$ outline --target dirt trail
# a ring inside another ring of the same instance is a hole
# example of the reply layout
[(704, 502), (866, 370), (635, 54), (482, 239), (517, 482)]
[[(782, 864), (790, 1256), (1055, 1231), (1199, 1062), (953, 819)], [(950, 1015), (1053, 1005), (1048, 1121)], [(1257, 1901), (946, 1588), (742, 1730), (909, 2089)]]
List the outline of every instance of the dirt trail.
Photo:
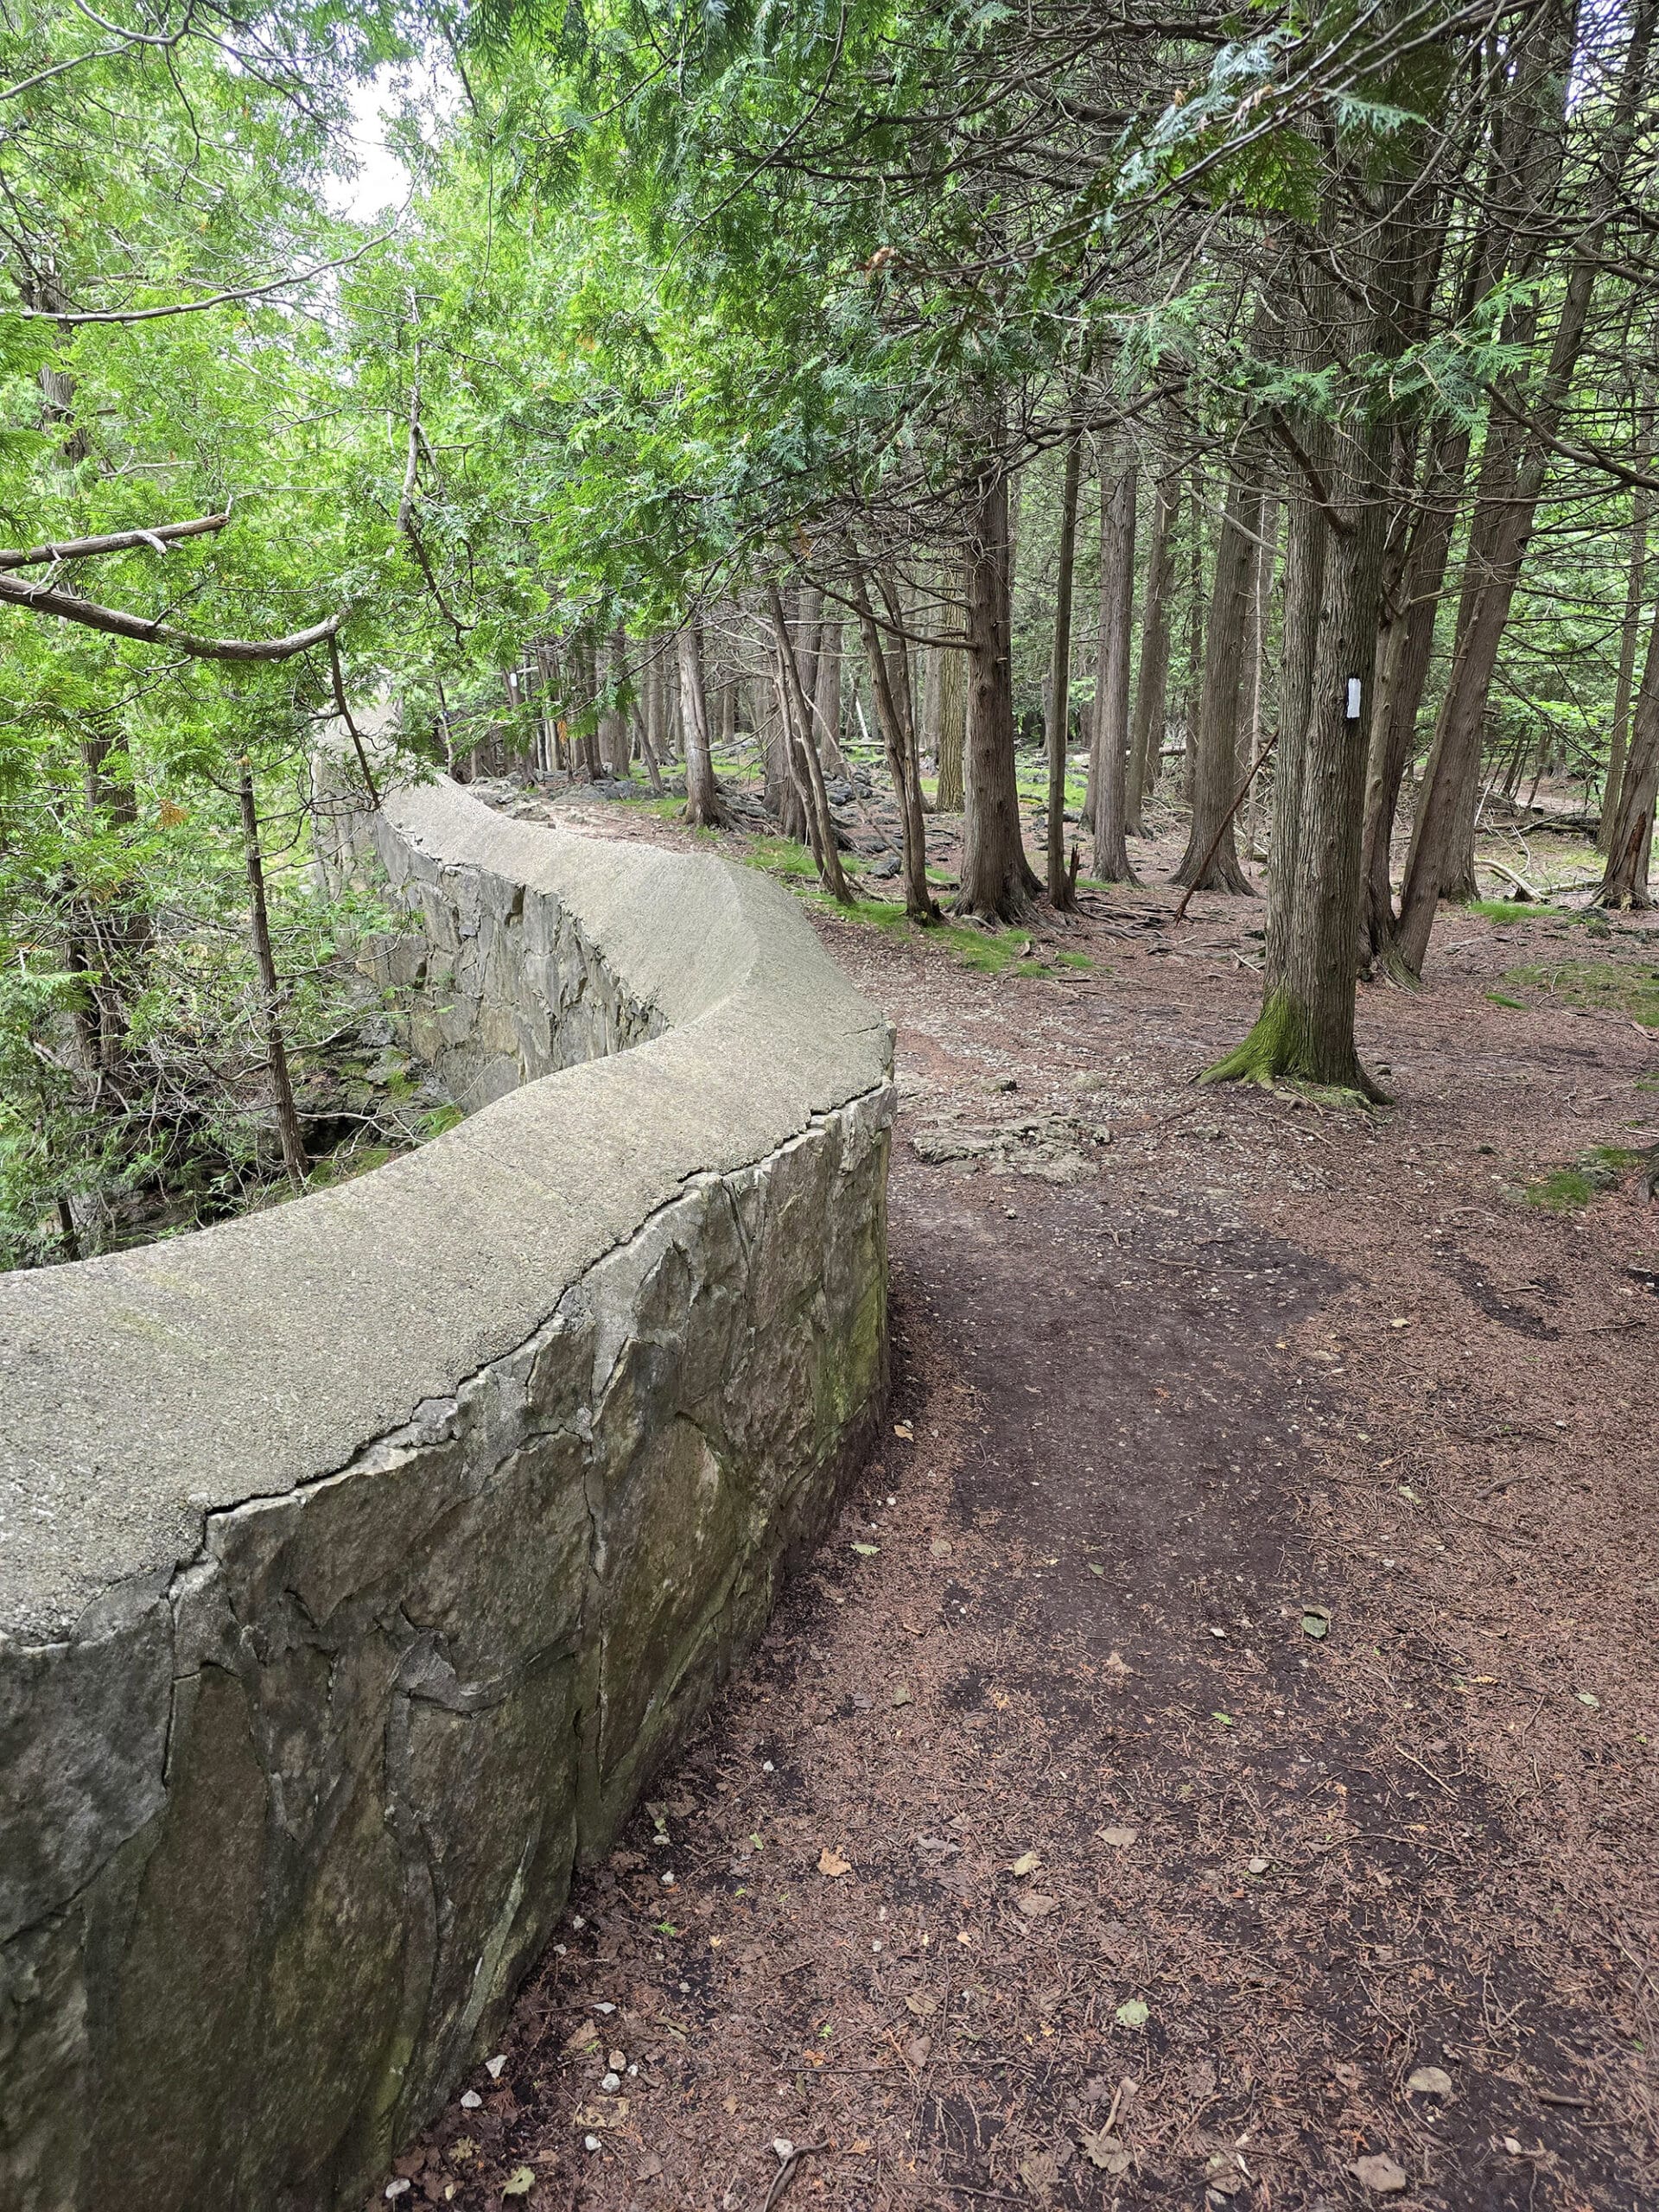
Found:
[[(1633, 2206), (1656, 2198), (1654, 1655), (1659, 1217), (1630, 1178), (1565, 1215), (1522, 1204), (1519, 1186), (1659, 1117), (1653, 1038), (1613, 1014), (1495, 1004), (1503, 970), (1556, 950), (1544, 927), (1458, 920), (1422, 996), (1367, 993), (1362, 1033), (1399, 1103), (1377, 1121), (1257, 1093), (1195, 1091), (1189, 1077), (1249, 1023), (1256, 982), (1243, 964), (1261, 911), (1207, 901), (1179, 938), (1139, 925), (1171, 903), (1156, 893), (1118, 898), (1065, 940), (1101, 963), (1088, 972), (984, 977), (918, 946), (825, 921), (837, 955), (897, 1021), (903, 1103), (891, 1187), (896, 1389), (889, 1436), (831, 1538), (607, 1866), (587, 1874), (490, 2076), (399, 2167), (412, 2203), (534, 2204), (754, 2212), (786, 2205)], [(1597, 958), (1659, 968), (1646, 939), (1626, 929)]]

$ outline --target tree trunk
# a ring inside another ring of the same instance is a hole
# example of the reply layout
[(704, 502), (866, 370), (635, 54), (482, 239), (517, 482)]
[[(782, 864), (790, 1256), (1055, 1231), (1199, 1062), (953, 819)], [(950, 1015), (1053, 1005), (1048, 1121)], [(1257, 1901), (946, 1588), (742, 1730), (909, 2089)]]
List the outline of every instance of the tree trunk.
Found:
[(1140, 658), (1129, 769), (1128, 815), (1131, 834), (1144, 835), (1144, 805), (1158, 781), (1165, 727), (1171, 632), (1171, 597), (1173, 572), (1173, 525), (1179, 492), (1176, 476), (1161, 474), (1154, 483), (1151, 541), (1145, 582)]
[(296, 1191), (304, 1188), (307, 1171), (306, 1153), (294, 1097), (283, 1031), (281, 988), (272, 953), (257, 816), (249, 760), (241, 761), (238, 791), (254, 950), (266, 1030), (267, 1066), (284, 1165), (289, 1182)]
[(839, 616), (826, 615), (822, 622), (814, 706), (819, 751), (828, 772), (844, 776), (847, 768), (841, 748), (842, 712), (842, 676), (843, 652), (842, 622)]
[(1187, 661), (1184, 701), (1183, 753), (1179, 788), (1182, 803), (1191, 806), (1193, 798), (1204, 662), (1204, 552), (1205, 512), (1204, 479), (1201, 469), (1193, 470), (1190, 496), (1191, 537), (1188, 551), (1188, 593)]
[[(1338, 154), (1319, 230), (1304, 260), (1309, 286), (1301, 345), (1304, 362), (1327, 371), (1343, 403), (1313, 469), (1300, 461), (1292, 525), (1294, 563), (1305, 578), (1316, 562), (1322, 574), (1303, 727), (1292, 739), (1292, 772), (1277, 779), (1262, 1010), (1249, 1034), (1205, 1079), (1243, 1078), (1270, 1083), (1284, 1077), (1381, 1096), (1360, 1067), (1355, 1031), (1361, 875), (1362, 807), (1381, 618), (1394, 423), (1377, 396), (1393, 383), (1382, 373), (1404, 348), (1421, 256), (1412, 188), (1426, 151), (1426, 130), (1393, 138), (1394, 174), (1357, 193), (1350, 156)], [(1312, 532), (1305, 511), (1318, 495), (1324, 529)], [(1306, 635), (1305, 608), (1287, 609), (1287, 625)], [(1342, 220), (1369, 226), (1345, 239), (1333, 234)], [(1287, 706), (1300, 707), (1300, 670), (1287, 687)], [(1388, 210), (1371, 230), (1378, 196)], [(1330, 277), (1336, 266), (1346, 272), (1341, 289)]]
[(738, 681), (734, 671), (723, 671), (717, 694), (719, 702), (718, 734), (723, 754), (729, 760), (734, 749), (737, 730)]
[[(941, 646), (931, 644), (923, 650), (921, 683), (921, 709), (918, 735), (921, 750), (932, 757), (937, 774), (940, 763), (941, 746), (941, 677), (944, 652)], [(938, 628), (943, 620), (943, 611), (936, 608), (931, 617), (931, 626)]]
[(940, 713), (935, 804), (941, 812), (959, 812), (964, 806), (965, 740), (967, 709), (967, 664), (963, 653), (956, 648), (941, 650), (939, 681)]
[(637, 702), (632, 710), (633, 726), (642, 762), (645, 766), (652, 794), (656, 798), (663, 795), (663, 785), (658, 760), (652, 737), (648, 720)]
[[(1269, 902), (1264, 972), (1281, 973), (1287, 962), (1291, 887), (1297, 880), (1298, 846), (1304, 822), (1302, 799), (1306, 759), (1305, 742), (1312, 703), (1329, 535), (1327, 518), (1298, 467), (1287, 480), (1284, 622), (1278, 710), (1280, 734), (1274, 778), (1269, 874)], [(1304, 417), (1298, 424), (1299, 442), (1316, 467), (1329, 470), (1329, 441), (1321, 424)]]
[[(616, 780), (626, 780), (629, 776), (632, 740), (626, 709), (613, 698), (607, 709), (608, 745), (601, 745), (607, 772)], [(613, 690), (625, 683), (627, 664), (626, 639), (620, 627), (613, 632), (609, 643), (607, 686)]]
[(1649, 498), (1645, 490), (1638, 486), (1632, 494), (1631, 548), (1616, 686), (1609, 759), (1597, 848), (1605, 855), (1612, 850), (1620, 789), (1629, 744), (1631, 695), (1636, 652), (1645, 589)]
[(1250, 779), (1245, 844), (1247, 860), (1258, 861), (1258, 828), (1265, 743), (1263, 703), (1271, 595), (1277, 558), (1281, 500), (1274, 495), (1264, 495), (1261, 524), (1261, 541), (1256, 549), (1252, 584), (1249, 681), (1249, 708), (1245, 760), (1241, 765), (1241, 776)]
[(1432, 660), (1435, 628), (1457, 508), (1466, 469), (1470, 442), (1467, 429), (1458, 429), (1441, 441), (1427, 473), (1398, 590), (1399, 604), (1387, 620), (1379, 652), (1363, 830), (1361, 962), (1367, 967), (1387, 956), (1395, 935), (1391, 849), (1401, 792), (1414, 748), (1417, 721)]
[(842, 905), (853, 902), (840, 861), (836, 831), (827, 795), (810, 708), (798, 662), (781, 597), (775, 586), (769, 588), (768, 602), (782, 682), (782, 705), (786, 724), (793, 722), (792, 745), (804, 771), (810, 817), (817, 832), (811, 842), (822, 880), (833, 897)]
[[(1311, 700), (1302, 741), (1299, 800), (1300, 835), (1292, 842), (1291, 876), (1284, 877), (1274, 843), (1275, 899), (1285, 910), (1275, 958), (1267, 963), (1262, 1014), (1245, 1042), (1210, 1071), (1211, 1079), (1246, 1077), (1268, 1082), (1285, 1077), (1378, 1095), (1359, 1065), (1354, 1033), (1357, 975), (1354, 951), (1359, 921), (1361, 803), (1367, 753), (1365, 713), (1376, 646), (1385, 510), (1373, 481), (1371, 499), (1351, 494), (1344, 503), (1349, 530), (1327, 545)], [(1382, 439), (1374, 426), (1366, 435), (1372, 461), (1381, 463)], [(1351, 684), (1358, 687), (1357, 713), (1350, 714)]]
[(1010, 645), (1011, 593), (1007, 473), (997, 461), (982, 469), (969, 512), (965, 568), (967, 689), (964, 814), (960, 887), (955, 911), (990, 921), (1011, 921), (1023, 917), (1039, 885), (1024, 853), (1016, 780)]
[(716, 790), (711, 756), (700, 622), (688, 620), (677, 636), (680, 697), (683, 728), (687, 791), (686, 820), (694, 826), (724, 827), (729, 818)]
[(1130, 664), (1138, 467), (1126, 443), (1116, 475), (1102, 471), (1098, 650), (1093, 736), (1095, 805), (1092, 873), (1103, 881), (1135, 883), (1127, 850)]
[(1063, 486), (1049, 706), (1046, 849), (1047, 893), (1055, 909), (1063, 911), (1076, 904), (1066, 870), (1065, 810), (1065, 777), (1069, 724), (1073, 581), (1077, 527), (1081, 482), (1082, 438), (1073, 438), (1067, 450)]
[(1618, 909), (1647, 908), (1654, 903), (1648, 880), (1655, 824), (1656, 796), (1659, 796), (1659, 614), (1656, 611), (1649, 637), (1603, 880), (1596, 896), (1598, 904)]
[[(906, 912), (910, 918), (925, 925), (938, 922), (941, 916), (926, 880), (926, 848), (918, 737), (912, 709), (912, 674), (902, 623), (896, 624), (891, 655), (885, 647), (861, 571), (855, 570), (851, 587), (865, 653), (871, 672), (873, 698), (884, 742), (901, 823)], [(883, 582), (883, 596), (891, 616), (898, 611), (898, 597)]]
[[(1551, 442), (1561, 418), (1582, 345), (1607, 227), (1618, 200), (1624, 169), (1644, 92), (1655, 18), (1654, 0), (1639, 0), (1633, 11), (1623, 77), (1580, 226), (1545, 372), (1535, 392), (1522, 372), (1494, 381), (1452, 662), (1417, 811), (1395, 945), (1407, 971), (1421, 975), (1440, 897), (1472, 879), (1473, 826), (1480, 785), (1482, 744), (1491, 682), (1551, 457)], [(1539, 172), (1556, 180), (1560, 169), (1561, 108), (1570, 73), (1561, 65), (1552, 86), (1552, 111), (1535, 126), (1550, 136), (1531, 156)], [(1504, 339), (1517, 347), (1531, 347), (1539, 322), (1538, 292), (1524, 292), (1505, 319)], [(1562, 29), (1558, 16), (1556, 36), (1570, 52), (1570, 26)]]
[[(936, 810), (942, 812), (961, 811), (964, 805), (965, 737), (967, 709), (967, 660), (958, 647), (938, 648), (938, 724), (937, 736)], [(959, 563), (946, 563), (944, 569), (944, 601), (940, 609), (938, 627), (948, 632), (960, 630), (966, 617), (958, 603), (963, 582)]]
[(1249, 895), (1253, 891), (1238, 862), (1233, 823), (1228, 817), (1236, 795), (1241, 709), (1254, 549), (1261, 505), (1261, 455), (1253, 445), (1241, 453), (1230, 486), (1216, 555), (1206, 637), (1192, 785), (1192, 817), (1187, 848), (1173, 880), (1188, 887)]

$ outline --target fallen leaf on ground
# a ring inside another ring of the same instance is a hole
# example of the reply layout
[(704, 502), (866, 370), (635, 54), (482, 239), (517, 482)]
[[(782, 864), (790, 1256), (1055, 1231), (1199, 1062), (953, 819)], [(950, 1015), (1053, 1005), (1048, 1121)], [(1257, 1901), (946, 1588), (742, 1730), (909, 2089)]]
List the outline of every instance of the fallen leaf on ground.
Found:
[(894, 1687), (891, 1694), (889, 1701), (892, 1707), (895, 1709), (908, 1705), (911, 1701), (911, 1693), (906, 1686), (901, 1684)]
[(1385, 2155), (1373, 2154), (1350, 2163), (1346, 2169), (1363, 2186), (1378, 2194), (1389, 2195), (1401, 2193), (1407, 2186), (1407, 2177), (1402, 2169), (1393, 2160)]
[(1101, 1840), (1115, 1849), (1128, 1849), (1138, 1840), (1138, 1829), (1125, 1826), (1115, 1826), (1098, 1832)]
[(1016, 1899), (1018, 1909), (1029, 1917), (1044, 1917), (1057, 1909), (1059, 1902), (1056, 1897), (1034, 1891), (1026, 1891)]
[(1026, 1876), (1035, 1871), (1041, 1862), (1039, 1854), (1034, 1851), (1026, 1851), (1012, 1863), (1010, 1870), (1017, 1878)]
[(1036, 2151), (1027, 2154), (1020, 2161), (1019, 2174), (1034, 2196), (1047, 2197), (1058, 2183), (1059, 2172), (1058, 2163), (1051, 2151)]
[(1128, 2171), (1132, 2162), (1132, 2154), (1116, 2136), (1103, 2129), (1093, 2133), (1084, 2133), (1079, 2139), (1084, 2154), (1093, 2165), (1110, 2175), (1118, 2176)]
[(1415, 2069), (1408, 2079), (1407, 2087), (1409, 2093), (1446, 2098), (1452, 2096), (1453, 2086), (1451, 2077), (1443, 2069), (1433, 2066), (1424, 2066)]
[(913, 1432), (912, 1424), (906, 1422), (893, 1423), (893, 1433), (896, 1437), (907, 1440), (913, 1440)]
[(850, 1546), (855, 1554), (861, 1557), (871, 1557), (878, 1555), (879, 1548), (867, 1543), (855, 1542)]
[(908, 2063), (914, 2069), (919, 2070), (926, 2063), (931, 2050), (931, 2042), (930, 2037), (921, 2036), (912, 2039), (906, 2048), (906, 2056)]
[(514, 2170), (503, 2184), (502, 2192), (504, 2197), (526, 2197), (535, 2184), (536, 2175), (529, 2165), (520, 2165)]
[(909, 1994), (905, 2000), (906, 2009), (918, 2018), (931, 2018), (937, 2011), (937, 2001), (928, 1992), (918, 1991)]
[(838, 1878), (851, 1871), (851, 1862), (842, 1857), (830, 1847), (826, 1845), (821, 1851), (817, 1866), (821, 1873), (830, 1878)]
[(1146, 2025), (1150, 2016), (1147, 2004), (1140, 1999), (1129, 1999), (1116, 2007), (1115, 2018), (1117, 2024), (1127, 2028), (1138, 2029)]
[(614, 2126), (627, 2115), (630, 2107), (629, 2098), (612, 2095), (604, 2103), (579, 2107), (572, 2115), (571, 2125), (582, 2129), (599, 2129)]
[(1114, 1649), (1109, 1655), (1104, 1663), (1105, 1671), (1109, 1675), (1119, 1676), (1126, 1675), (1131, 1671), (1119, 1652)]
[(1300, 1625), (1304, 1634), (1316, 1640), (1321, 1640), (1327, 1635), (1330, 1624), (1330, 1614), (1326, 1609), (1311, 1605), (1305, 1608), (1301, 1617)]

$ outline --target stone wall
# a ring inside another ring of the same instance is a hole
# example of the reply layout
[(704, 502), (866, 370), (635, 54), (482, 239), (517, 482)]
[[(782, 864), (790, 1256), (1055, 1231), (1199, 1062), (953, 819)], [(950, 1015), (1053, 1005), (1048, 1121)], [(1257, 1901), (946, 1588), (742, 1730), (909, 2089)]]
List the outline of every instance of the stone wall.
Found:
[(888, 1037), (780, 893), (716, 861), (566, 837), (505, 822), (446, 784), (392, 798), (374, 841), (427, 944), (421, 1048), (453, 1063), (477, 1098), (530, 1077), (442, 1139), (352, 1185), (147, 1249), (0, 1281), (9, 1379), (0, 1410), (0, 2202), (9, 2211), (317, 2212), (350, 2200), (432, 2112), (491, 2035), (563, 1904), (575, 1861), (603, 1851), (644, 1781), (765, 1622), (783, 1572), (823, 1527), (884, 1398)]
[(662, 1018), (652, 1004), (637, 999), (600, 954), (569, 902), (551, 890), (478, 866), (450, 868), (442, 855), (404, 835), (382, 816), (369, 822), (348, 822), (334, 858), (348, 870), (372, 864), (394, 902), (406, 908), (410, 928), (370, 939), (364, 950), (364, 969), (404, 999), (416, 995), (404, 1040), (416, 1056), (440, 1071), (457, 1103), (469, 1112), (546, 1073), (626, 1048), (662, 1031)]

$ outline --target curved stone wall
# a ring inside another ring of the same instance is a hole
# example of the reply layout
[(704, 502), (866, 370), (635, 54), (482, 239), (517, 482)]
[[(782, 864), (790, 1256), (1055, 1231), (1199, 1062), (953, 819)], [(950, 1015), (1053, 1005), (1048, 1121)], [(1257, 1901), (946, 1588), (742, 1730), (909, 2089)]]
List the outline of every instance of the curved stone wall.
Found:
[(885, 1177), (892, 1097), (887, 1028), (837, 973), (792, 903), (761, 878), (707, 859), (563, 836), (504, 820), (443, 783), (395, 795), (372, 834), (418, 938), (380, 948), (424, 982), (411, 1039), (482, 1106), (451, 1134), (356, 1182), (172, 1242), (0, 1282), (0, 2201), (10, 2212), (89, 2212), (121, 2202), (154, 2212), (321, 2212), (346, 2200), (429, 2114), (489, 2036), (561, 1907), (575, 1860), (604, 1849), (646, 1777), (764, 1623), (790, 1556), (820, 1531), (885, 1395)]

